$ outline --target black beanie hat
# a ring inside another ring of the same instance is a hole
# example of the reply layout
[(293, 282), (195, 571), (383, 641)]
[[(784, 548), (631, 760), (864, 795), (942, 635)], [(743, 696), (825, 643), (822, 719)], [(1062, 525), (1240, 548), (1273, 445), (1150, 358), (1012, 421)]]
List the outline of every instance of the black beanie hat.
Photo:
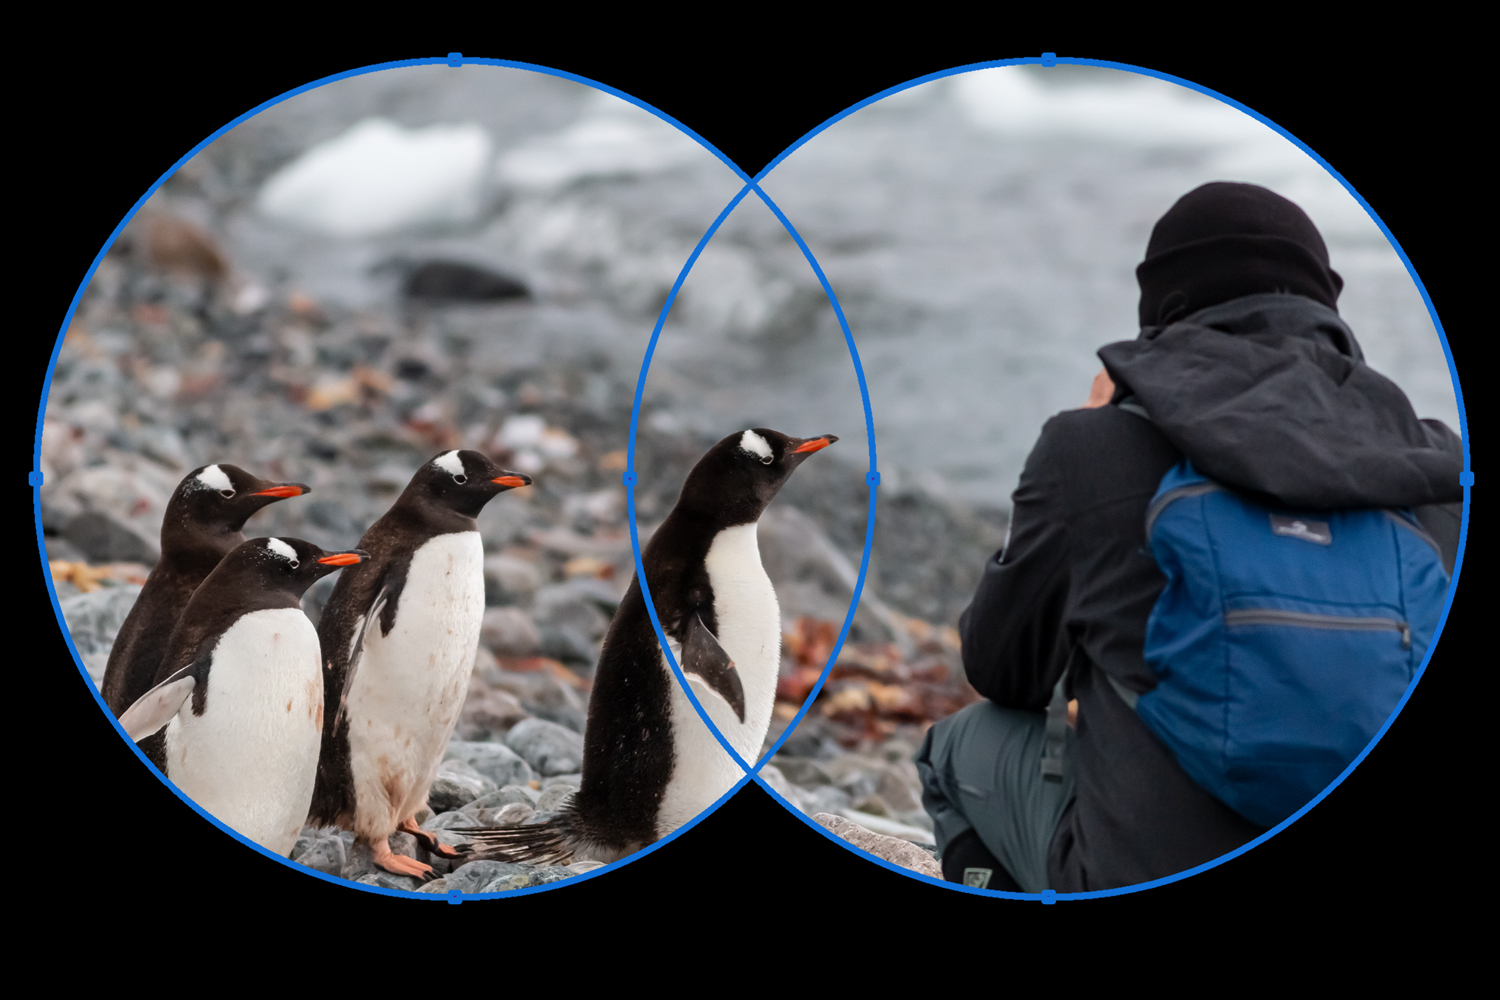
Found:
[(1334, 309), (1343, 281), (1330, 267), (1326, 245), (1313, 223), (1297, 205), (1265, 188), (1245, 183), (1212, 182), (1183, 195), (1154, 226), (1144, 261), (1135, 269), (1141, 290), (1139, 317), (1142, 327), (1160, 326), (1207, 307), (1254, 293), (1282, 292), (1305, 296)]

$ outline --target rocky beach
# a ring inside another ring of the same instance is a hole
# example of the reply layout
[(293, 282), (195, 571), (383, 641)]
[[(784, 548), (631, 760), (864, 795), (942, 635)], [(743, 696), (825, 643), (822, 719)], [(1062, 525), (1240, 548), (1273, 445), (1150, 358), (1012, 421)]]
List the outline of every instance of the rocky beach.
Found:
[[(464, 841), (453, 829), (544, 822), (577, 786), (592, 675), (610, 618), (634, 573), (624, 484), (632, 409), (646, 344), (683, 262), (743, 181), (709, 153), (641, 110), (568, 81), (509, 69), (425, 67), (345, 80), (293, 98), (226, 132), (165, 181), (99, 264), (61, 344), (47, 392), (40, 461), (46, 574), (83, 667), (97, 686), (116, 633), (158, 555), (162, 512), (177, 483), (196, 466), (225, 461), (272, 480), (307, 483), (312, 493), (267, 507), (244, 526), (247, 536), (292, 535), (331, 549), (351, 548), (424, 462), (443, 449), (475, 448), (535, 481), (492, 502), (481, 516), (487, 608), (469, 694), (422, 824), (449, 844)], [(964, 681), (955, 626), (987, 557), (1004, 542), (1009, 490), (1042, 419), (1086, 397), (1099, 343), (1133, 336), (1130, 263), (1144, 241), (1140, 226), (1200, 173), (1235, 165), (1301, 176), (1280, 160), (1255, 161), (1237, 132), (1146, 144), (1093, 135), (1086, 111), (1060, 134), (994, 115), (1003, 93), (930, 85), (794, 154), (766, 186), (805, 234), (845, 305), (869, 375), (883, 474), (868, 579), (848, 637), (807, 715), (761, 771), (766, 786), (833, 833), (893, 863), (931, 876), (933, 839), (912, 760), (927, 726), (977, 698)], [(783, 612), (783, 660), (769, 751), (823, 675), (851, 602), (869, 519), (868, 442), (853, 366), (830, 304), (795, 244), (765, 206), (747, 200), (709, 244), (667, 320), (643, 394), (636, 442), (634, 500), (641, 543), (670, 510), (688, 470), (717, 439), (756, 424), (798, 435), (837, 433), (840, 444), (801, 467), (761, 520), (759, 542)], [(1391, 253), (1327, 196), (1319, 205), (1371, 362), (1401, 380), (1423, 415), (1446, 417), (1454, 402), (1430, 320)], [(307, 828), (290, 860), (333, 877), (403, 891), (489, 893), (549, 884), (593, 867), (432, 862), (441, 877), (425, 885), (379, 871), (347, 831)], [(1036, 238), (1024, 249), (979, 252), (987, 224), (964, 218), (973, 202)], [(914, 231), (922, 200), (941, 190), (952, 204), (936, 217), (960, 235)], [(943, 158), (988, 163), (989, 175), (960, 183), (935, 167)], [(870, 161), (887, 164), (880, 182), (848, 186), (839, 179)], [(303, 607), (315, 623), (335, 581), (328, 577), (308, 591)], [(1076, 250), (1106, 221), (1112, 234), (1097, 261)], [(912, 134), (954, 137), (941, 150), (908, 143)], [(409, 835), (394, 835), (393, 849), (429, 861)], [(962, 261), (977, 259), (991, 276), (964, 283)], [(1088, 292), (1056, 310), (1062, 282)], [(1108, 191), (1098, 179), (1114, 170), (1128, 179)]]

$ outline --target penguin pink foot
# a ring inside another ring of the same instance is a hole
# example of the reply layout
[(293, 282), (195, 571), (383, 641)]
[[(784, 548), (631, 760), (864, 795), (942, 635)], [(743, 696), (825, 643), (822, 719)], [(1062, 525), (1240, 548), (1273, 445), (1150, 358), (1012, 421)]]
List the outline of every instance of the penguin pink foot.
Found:
[(425, 882), (432, 881), (437, 877), (432, 867), (392, 851), (387, 841), (383, 838), (371, 844), (373, 855), (373, 863), (379, 868), (391, 874), (413, 877)]
[(454, 861), (468, 853), (468, 849), (464, 847), (457, 847), (444, 844), (431, 832), (421, 829), (413, 815), (403, 821), (397, 828), (398, 832), (410, 833), (429, 853)]

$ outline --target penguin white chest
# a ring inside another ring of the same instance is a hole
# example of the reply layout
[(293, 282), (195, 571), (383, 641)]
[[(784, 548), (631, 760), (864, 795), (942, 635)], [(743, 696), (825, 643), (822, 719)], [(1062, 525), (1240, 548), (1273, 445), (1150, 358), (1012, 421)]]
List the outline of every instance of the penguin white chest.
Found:
[[(745, 719), (742, 723), (726, 700), (695, 675), (686, 675), (697, 699), (736, 752), (750, 764), (756, 760), (769, 727), (780, 660), (781, 624), (776, 594), (761, 562), (755, 523), (725, 529), (716, 536), (705, 559), (713, 600), (717, 640), (734, 663), (745, 695)], [(673, 773), (659, 812), (658, 827), (663, 836), (694, 817), (731, 788), (744, 774), (709, 731), (673, 677), (672, 682), (672, 717), (675, 757)], [(674, 642), (672, 652), (680, 660), (680, 650)]]
[(349, 693), (348, 708), (351, 760), (356, 795), (358, 832), (384, 835), (423, 805), (462, 707), (476, 655), (484, 607), (483, 548), (478, 532), (461, 532), (433, 537), (413, 554), (390, 632), (383, 634), (378, 622), (369, 630)]
[(324, 709), (320, 648), (315, 628), (300, 609), (263, 609), (243, 616), (222, 635), (213, 651), (201, 715), (194, 715), (191, 697), (165, 729), (167, 776), (199, 806), (245, 837), (278, 854), (289, 855), (305, 820), (314, 788)]

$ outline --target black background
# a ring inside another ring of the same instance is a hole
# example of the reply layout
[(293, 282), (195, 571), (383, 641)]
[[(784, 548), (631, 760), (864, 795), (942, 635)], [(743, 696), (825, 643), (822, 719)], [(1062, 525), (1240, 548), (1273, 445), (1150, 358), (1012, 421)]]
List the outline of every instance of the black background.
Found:
[[(1102, 929), (1099, 941), (1258, 928), (1273, 935), (1330, 919), (1372, 928), (1410, 923), (1412, 904), (1446, 906), (1489, 874), (1465, 863), (1471, 776), (1478, 769), (1464, 733), (1481, 724), (1468, 678), (1495, 655), (1477, 646), (1479, 532), (1470, 527), (1461, 587), (1437, 653), (1410, 703), (1364, 764), (1320, 805), (1272, 841), (1209, 872), (1142, 894), (1054, 905), (967, 896), (895, 875), (821, 838), (752, 786), (675, 843), (612, 874), (538, 895), (461, 905), (382, 897), (318, 880), (258, 855), (214, 830), (147, 772), (100, 714), (61, 637), (40, 573), (23, 552), (13, 629), (34, 626), (40, 638), (23, 666), (42, 684), (27, 697), (39, 733), (11, 744), (36, 758), (21, 774), (65, 773), (76, 786), (46, 806), (66, 808), (86, 829), (67, 836), (63, 857), (96, 859), (68, 875), (71, 904), (122, 928), (176, 915), (277, 910), (281, 923), (260, 923), (270, 935), (315, 922), (320, 939), (364, 935), (372, 919), (423, 950), (443, 936), (507, 927), (507, 941), (535, 927), (552, 944), (585, 945), (592, 930), (618, 937), (715, 934), (730, 951), (771, 942), (769, 956), (821, 950), (850, 930), (873, 946), (895, 939), (940, 965), (992, 954), (957, 949), (964, 938), (1002, 948), (1029, 930)], [(494, 27), (415, 33), (402, 44), (344, 45), (285, 27), (260, 37), (216, 37), (199, 48), (169, 47), (132, 35), (26, 63), (11, 90), (23, 142), (12, 146), (14, 215), (11, 301), (24, 304), (25, 319), (6, 338), (22, 350), (12, 394), (20, 403), (12, 441), (12, 483), (32, 464), (33, 433), (48, 359), (78, 284), (114, 227), (150, 185), (181, 156), (235, 116), (294, 87), (331, 74), (387, 60), (447, 54), (516, 60), (573, 72), (632, 94), (697, 130), (752, 174), (802, 134), (850, 105), (891, 85), (959, 65), (1057, 50), (1061, 55), (1110, 60), (1169, 73), (1240, 100), (1308, 143), (1365, 196), (1408, 254), (1436, 305), (1467, 390), (1470, 422), (1483, 404), (1476, 390), (1477, 339), (1464, 318), (1475, 270), (1465, 258), (1473, 218), (1493, 242), (1493, 212), (1470, 203), (1480, 115), (1463, 57), (1420, 49), (1316, 51), (1292, 37), (1253, 37), (1239, 52), (1180, 44), (1131, 47), (1116, 41), (950, 25), (964, 40), (926, 48), (897, 37), (851, 44), (838, 38), (741, 31), (728, 51), (663, 41), (626, 24), (612, 49), (576, 46), (563, 35), (520, 32), (496, 17)]]

